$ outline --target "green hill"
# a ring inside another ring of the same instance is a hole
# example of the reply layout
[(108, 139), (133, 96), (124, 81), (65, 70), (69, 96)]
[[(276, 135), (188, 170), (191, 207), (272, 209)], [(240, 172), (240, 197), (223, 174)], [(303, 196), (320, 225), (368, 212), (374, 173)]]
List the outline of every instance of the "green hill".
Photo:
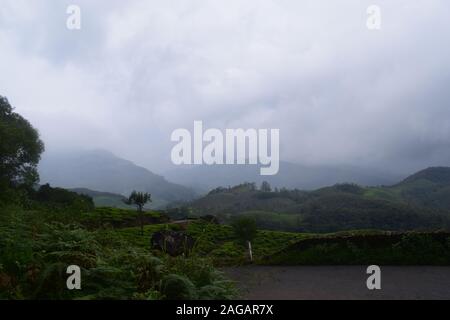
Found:
[(434, 167), (419, 172), (409, 177), (392, 188), (395, 193), (399, 194), (403, 201), (418, 206), (432, 208), (442, 209), (446, 210), (450, 209), (450, 168), (446, 167)]
[(432, 209), (443, 210), (447, 211), (450, 210), (450, 167), (433, 167), (418, 172), (410, 176), (399, 183), (389, 187), (375, 188), (367, 188), (365, 191), (365, 197), (373, 199), (383, 199), (385, 200), (399, 202), (417, 207)]
[(341, 184), (312, 191), (289, 190), (284, 189), (268, 192), (264, 192), (255, 188), (254, 184), (247, 183), (231, 188), (217, 188), (204, 197), (191, 202), (192, 211), (194, 215), (214, 214), (220, 217), (223, 221), (231, 221), (235, 215), (248, 215), (254, 217), (260, 227), (277, 230), (308, 232), (331, 232), (343, 230), (364, 229), (397, 230), (422, 230), (445, 229), (450, 228), (450, 168), (443, 167), (439, 168), (430, 168), (415, 174), (395, 185), (387, 187), (363, 187), (353, 184)]
[(410, 176), (400, 183), (399, 185), (403, 185), (413, 183), (419, 180), (425, 180), (441, 186), (450, 186), (450, 167), (431, 167), (424, 170), (418, 172)]

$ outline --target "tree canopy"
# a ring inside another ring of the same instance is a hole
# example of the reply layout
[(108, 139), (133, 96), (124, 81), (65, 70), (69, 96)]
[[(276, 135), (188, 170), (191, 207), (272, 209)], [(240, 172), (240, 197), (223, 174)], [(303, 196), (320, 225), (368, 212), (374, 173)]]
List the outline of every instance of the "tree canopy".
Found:
[(36, 183), (39, 179), (37, 168), (41, 153), (44, 151), (44, 144), (40, 139), (37, 131), (27, 120), (17, 113), (14, 110), (5, 97), (0, 96), (0, 184), (4, 186), (11, 186), (23, 184), (30, 185)]
[(134, 205), (136, 206), (139, 213), (140, 222), (141, 228), (141, 233), (143, 236), (144, 232), (143, 209), (146, 203), (151, 202), (152, 202), (151, 198), (151, 194), (141, 192), (133, 191), (129, 197), (129, 198), (124, 200), (124, 203), (128, 205)]
[(257, 231), (256, 221), (253, 219), (249, 217), (240, 217), (235, 220), (234, 220), (232, 224), (233, 230), (237, 238), (241, 240), (242, 241), (251, 241), (256, 237)]
[(142, 211), (143, 208), (146, 203), (151, 202), (152, 202), (151, 198), (151, 194), (141, 192), (133, 191), (129, 197), (129, 198), (124, 200), (124, 203), (128, 205), (136, 205), (139, 211)]

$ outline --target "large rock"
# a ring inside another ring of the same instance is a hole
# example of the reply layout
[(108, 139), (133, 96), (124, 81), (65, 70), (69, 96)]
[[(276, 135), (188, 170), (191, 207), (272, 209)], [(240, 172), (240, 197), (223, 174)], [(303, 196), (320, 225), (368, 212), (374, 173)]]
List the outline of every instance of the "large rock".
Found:
[(192, 237), (183, 232), (179, 232), (170, 230), (167, 230), (154, 233), (151, 239), (151, 244), (153, 249), (160, 250), (167, 253), (172, 256), (178, 256), (183, 254), (187, 256), (193, 248), (195, 242)]

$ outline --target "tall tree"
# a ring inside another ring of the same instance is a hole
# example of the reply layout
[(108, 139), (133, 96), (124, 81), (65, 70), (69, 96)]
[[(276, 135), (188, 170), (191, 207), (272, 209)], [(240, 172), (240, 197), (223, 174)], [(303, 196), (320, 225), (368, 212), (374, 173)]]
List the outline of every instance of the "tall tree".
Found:
[(30, 186), (37, 182), (39, 178), (37, 170), (37, 165), (44, 150), (44, 144), (40, 139), (37, 130), (25, 119), (20, 115), (14, 112), (13, 108), (5, 97), (0, 96), (0, 184), (8, 187), (20, 185), (24, 184)]
[(139, 214), (140, 223), (141, 229), (141, 235), (145, 234), (144, 233), (144, 212), (143, 210), (146, 203), (151, 202), (152, 202), (151, 198), (151, 194), (141, 192), (133, 191), (129, 197), (129, 198), (124, 200), (124, 203), (128, 205), (135, 205)]

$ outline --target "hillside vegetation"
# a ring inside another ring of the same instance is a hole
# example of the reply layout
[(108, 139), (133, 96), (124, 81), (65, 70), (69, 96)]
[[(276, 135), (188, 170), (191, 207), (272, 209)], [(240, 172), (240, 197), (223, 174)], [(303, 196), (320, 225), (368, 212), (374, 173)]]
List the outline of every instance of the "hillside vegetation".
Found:
[(372, 229), (405, 231), (410, 230), (427, 230), (450, 229), (450, 180), (441, 178), (434, 178), (448, 175), (450, 168), (430, 168), (391, 187), (363, 187), (352, 184), (341, 184), (312, 191), (289, 190), (285, 189), (265, 190), (258, 189), (254, 184), (248, 183), (229, 188), (219, 188), (215, 189), (205, 196), (188, 204), (192, 207), (193, 215), (215, 214), (223, 221), (227, 222), (239, 215), (251, 216), (255, 218), (261, 228), (280, 230), (304, 232), (331, 232), (356, 229)]
[(430, 208), (445, 210), (449, 210), (450, 206), (450, 168), (446, 167), (436, 167), (423, 170), (416, 173), (407, 178), (403, 181), (391, 187), (381, 189), (385, 192), (385, 195), (379, 195), (382, 197), (386, 196), (392, 199), (416, 206)]
[[(63, 210), (58, 210), (59, 204), (53, 204), (48, 208), (32, 208), (25, 210), (16, 206), (0, 207), (0, 299), (170, 299), (231, 299), (237, 295), (234, 284), (227, 280), (215, 268), (209, 257), (194, 254), (189, 257), (172, 257), (157, 251), (153, 251), (148, 237), (140, 235), (139, 227), (123, 228), (135, 220), (136, 213), (129, 210), (109, 209), (105, 208), (80, 212), (65, 206)], [(66, 268), (70, 265), (77, 265), (82, 269), (82, 290), (67, 291), (66, 282), (67, 277)], [(152, 218), (154, 222), (161, 222), (161, 217), (158, 213), (148, 212), (147, 217)], [(161, 230), (168, 227), (167, 223), (154, 225), (154, 230)]]
[[(323, 234), (283, 232), (278, 231), (258, 230), (252, 245), (255, 264), (266, 265), (334, 265), (376, 264), (399, 265), (450, 265), (450, 232), (386, 232), (374, 230), (358, 230), (343, 232)], [(249, 263), (246, 245), (235, 234), (231, 226), (212, 223), (201, 220), (195, 220), (183, 226), (175, 223), (162, 223), (145, 226), (144, 236), (140, 235), (136, 227), (107, 229), (100, 231), (105, 237), (118, 237), (124, 239), (133, 246), (140, 247), (152, 252), (148, 242), (153, 233), (166, 229), (184, 231), (195, 239), (193, 254), (198, 257), (207, 257), (216, 266), (240, 265)]]

